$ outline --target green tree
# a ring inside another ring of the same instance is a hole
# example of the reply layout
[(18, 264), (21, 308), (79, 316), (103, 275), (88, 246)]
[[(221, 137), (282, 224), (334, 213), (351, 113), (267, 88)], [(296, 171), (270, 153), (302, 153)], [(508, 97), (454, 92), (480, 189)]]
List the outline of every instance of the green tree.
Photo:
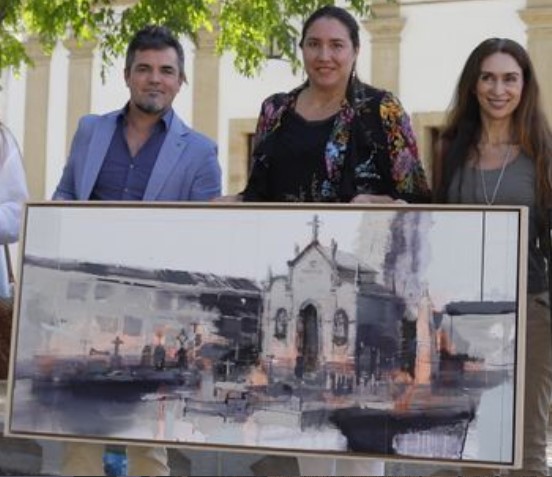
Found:
[[(186, 35), (195, 41), (201, 29), (217, 32), (217, 52), (222, 53), (228, 51), (235, 53), (235, 68), (244, 75), (251, 76), (258, 72), (266, 59), (266, 48), (273, 47), (296, 68), (299, 64), (295, 54), (299, 26), (302, 19), (319, 6), (336, 2), (324, 0), (122, 0), (0, 0), (0, 69), (11, 66), (17, 71), (25, 64), (30, 64), (30, 60), (25, 51), (24, 42), (29, 36), (37, 39), (48, 53), (58, 41), (73, 35), (79, 41), (95, 40), (101, 52), (104, 66), (110, 65), (113, 59), (123, 53), (130, 37), (138, 29), (148, 23), (165, 24), (177, 34)], [(370, 14), (372, 0), (348, 0), (345, 6), (363, 18)]]

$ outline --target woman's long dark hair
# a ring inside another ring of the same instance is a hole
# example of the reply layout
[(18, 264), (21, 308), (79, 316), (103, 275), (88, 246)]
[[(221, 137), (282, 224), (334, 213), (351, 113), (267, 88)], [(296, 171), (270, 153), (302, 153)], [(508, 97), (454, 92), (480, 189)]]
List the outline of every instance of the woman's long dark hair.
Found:
[(528, 54), (522, 46), (511, 39), (497, 38), (489, 38), (478, 45), (469, 56), (460, 76), (441, 138), (441, 146), (438, 159), (442, 167), (442, 176), (437, 189), (437, 201), (446, 202), (448, 189), (456, 171), (461, 170), (466, 162), (474, 152), (481, 138), (482, 128), (479, 103), (476, 94), (476, 86), (480, 75), (482, 62), (491, 55), (498, 52), (507, 54), (514, 58), (523, 72), (523, 87), (520, 102), (513, 114), (512, 140), (519, 144), (523, 152), (535, 162), (537, 183), (537, 203), (543, 207), (549, 207), (552, 199), (551, 177), (550, 173), (552, 156), (552, 134), (541, 104), (540, 91), (533, 66)]

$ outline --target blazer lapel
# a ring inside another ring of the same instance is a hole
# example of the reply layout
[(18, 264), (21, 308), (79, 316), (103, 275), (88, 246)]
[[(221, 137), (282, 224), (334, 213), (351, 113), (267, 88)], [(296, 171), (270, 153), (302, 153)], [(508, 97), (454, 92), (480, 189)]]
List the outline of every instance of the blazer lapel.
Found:
[(151, 201), (158, 200), (164, 184), (171, 174), (178, 161), (179, 161), (186, 144), (185, 137), (188, 130), (182, 121), (174, 114), (172, 121), (164, 142), (160, 150), (143, 197), (143, 201)]
[(100, 119), (93, 133), (88, 151), (83, 174), (81, 181), (79, 199), (82, 200), (89, 200), (91, 194), (99, 173), (102, 166), (115, 130), (116, 124), (117, 113)]

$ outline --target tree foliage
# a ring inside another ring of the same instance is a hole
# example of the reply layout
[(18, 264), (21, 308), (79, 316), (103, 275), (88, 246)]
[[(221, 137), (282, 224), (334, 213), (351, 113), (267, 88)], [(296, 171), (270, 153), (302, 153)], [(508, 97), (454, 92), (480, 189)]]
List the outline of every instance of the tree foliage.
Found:
[[(31, 62), (25, 50), (24, 43), (30, 37), (36, 38), (48, 54), (58, 42), (72, 36), (79, 41), (96, 41), (106, 67), (116, 57), (123, 54), (129, 39), (136, 30), (147, 24), (154, 23), (168, 25), (177, 35), (185, 35), (195, 41), (200, 30), (216, 32), (218, 53), (233, 52), (235, 68), (244, 75), (251, 76), (258, 72), (267, 58), (267, 51), (271, 47), (297, 67), (296, 46), (301, 21), (311, 12), (320, 6), (336, 2), (325, 0), (129, 0), (125, 1), (105, 0), (0, 0), (0, 68), (13, 67), (17, 72), (23, 65)], [(370, 14), (372, 0), (348, 0), (342, 4), (363, 18)]]

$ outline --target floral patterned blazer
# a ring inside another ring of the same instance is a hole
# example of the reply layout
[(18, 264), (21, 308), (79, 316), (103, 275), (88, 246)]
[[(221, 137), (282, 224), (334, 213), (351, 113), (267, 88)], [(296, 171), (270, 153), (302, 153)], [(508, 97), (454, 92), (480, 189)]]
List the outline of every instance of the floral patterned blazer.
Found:
[[(389, 92), (377, 89), (354, 79), (350, 84), (347, 96), (335, 118), (331, 132), (325, 147), (324, 160), (327, 176), (320, 184), (317, 196), (323, 202), (348, 202), (358, 194), (383, 194), (410, 202), (430, 202), (430, 192), (422, 165), (418, 157), (417, 146), (408, 115), (403, 109), (398, 99)], [(290, 92), (272, 95), (263, 102), (255, 133), (252, 169), (248, 184), (243, 192), (244, 200), (271, 201), (261, 189), (259, 178), (269, 170), (270, 150), (267, 146), (285, 119), (285, 113), (294, 107), (299, 93), (306, 87), (306, 83)]]

